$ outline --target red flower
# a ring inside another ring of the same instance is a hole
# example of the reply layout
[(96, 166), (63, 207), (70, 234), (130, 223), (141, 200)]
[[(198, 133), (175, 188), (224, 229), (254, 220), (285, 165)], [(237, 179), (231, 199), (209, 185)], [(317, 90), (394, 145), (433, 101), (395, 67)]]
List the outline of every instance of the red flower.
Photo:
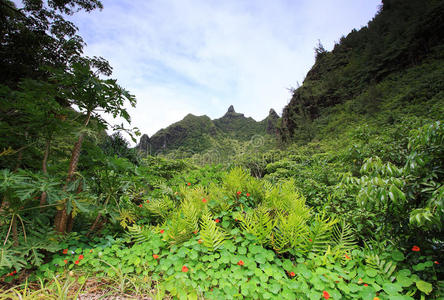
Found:
[(364, 286), (368, 287), (367, 286), (369, 285), (365, 283)]
[(82, 260), (84, 257), (84, 255), (79, 255), (78, 259), (79, 257), (79, 260)]
[(312, 242), (312, 240), (313, 239), (309, 238), (309, 241)]
[(246, 196), (249, 197), (251, 195), (248, 193), (246, 193)]
[(189, 182), (186, 184), (189, 186), (192, 184)]
[(324, 299), (329, 299), (330, 297), (329, 293), (327, 291), (323, 291), (323, 295)]
[(294, 272), (290, 272), (289, 274), (292, 278), (293, 276), (294, 278), (295, 274)]
[(67, 254), (68, 253), (68, 249), (64, 249), (63, 252), (63, 254)]
[(217, 224), (218, 223), (220, 222), (220, 218), (219, 220), (218, 218), (214, 220)]
[(182, 272), (186, 272), (185, 273), (189, 271), (189, 269), (185, 266), (182, 267)]
[(202, 200), (203, 203), (206, 203), (207, 201), (204, 197)]
[(67, 264), (68, 262), (67, 258), (66, 260), (65, 258), (64, 263)]
[(160, 231), (160, 234), (163, 234), (164, 232), (164, 230), (162, 228)]
[(74, 262), (76, 265), (79, 264), (80, 261), (78, 260), (77, 260)]
[(237, 193), (238, 197), (241, 193), (241, 191), (238, 191)]
[(194, 233), (192, 234), (197, 234), (198, 231), (196, 230), (192, 232)]
[(158, 259), (160, 257), (158, 255), (154, 254), (152, 255), (154, 259)]
[(146, 203), (149, 203), (150, 201), (151, 200), (146, 200)]
[(199, 245), (200, 244), (203, 242), (200, 238), (198, 241)]
[(245, 263), (241, 260), (237, 263), (239, 266), (243, 266), (244, 264)]
[(434, 265), (435, 264), (439, 265), (439, 262), (438, 261), (434, 261)]
[(349, 260), (351, 258), (346, 254), (345, 253), (345, 258)]
[(237, 223), (238, 219), (237, 218), (234, 219)]
[(417, 246), (415, 245), (412, 247), (412, 251), (417, 252), (421, 251), (419, 250), (421, 249)]
[(91, 250), (88, 252), (92, 253), (93, 251), (93, 249), (89, 249)]
[(140, 204), (139, 207), (142, 207), (144, 205)]

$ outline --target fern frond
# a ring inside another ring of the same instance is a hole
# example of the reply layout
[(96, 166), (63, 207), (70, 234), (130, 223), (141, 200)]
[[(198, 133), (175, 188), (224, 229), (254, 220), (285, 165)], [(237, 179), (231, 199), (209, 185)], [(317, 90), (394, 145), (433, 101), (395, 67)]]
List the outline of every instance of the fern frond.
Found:
[(262, 245), (270, 244), (270, 238), (274, 228), (275, 224), (274, 219), (270, 216), (269, 211), (266, 207), (261, 206), (253, 210), (251, 210), (245, 214), (239, 213), (236, 218), (241, 222), (241, 226), (243, 230), (257, 237), (258, 242)]
[(140, 226), (136, 224), (127, 227), (128, 233), (129, 236), (134, 243), (143, 243), (149, 241), (152, 233), (150, 229), (148, 228), (143, 228)]
[(308, 218), (310, 215), (310, 210), (306, 203), (305, 198), (296, 189), (294, 179), (290, 179), (280, 183), (280, 184), (273, 186), (266, 186), (265, 202), (268, 207), (275, 210), (282, 211), (288, 213), (296, 213), (300, 215), (304, 218)]
[(214, 221), (210, 213), (206, 211), (202, 216), (200, 221), (201, 229), (200, 233), (203, 244), (206, 247), (211, 251), (214, 251), (222, 246), (226, 237), (226, 233), (219, 227), (217, 225)]
[(198, 230), (199, 226), (199, 221), (201, 213), (201, 209), (197, 207), (196, 206), (193, 202), (187, 201), (185, 200), (182, 204), (181, 208), (186, 226), (188, 230), (189, 231), (193, 231)]
[(353, 230), (350, 225), (346, 223), (342, 219), (341, 223), (337, 223), (333, 228), (332, 235), (333, 242), (332, 240), (333, 251), (338, 255), (344, 257), (344, 253), (351, 252), (356, 245), (356, 241), (355, 236)]
[(167, 237), (171, 245), (180, 244), (186, 241), (191, 237), (192, 229), (190, 228), (190, 224), (184, 216), (182, 210), (177, 210), (170, 215), (170, 221), (168, 227), (167, 233)]
[(7, 268), (5, 269), (10, 269), (12, 268), (16, 270), (19, 270), (25, 267), (27, 264), (26, 260), (23, 257), (21, 252), (16, 250), (10, 249), (9, 250), (8, 246), (4, 246), (0, 248), (0, 269)]
[(305, 217), (294, 212), (293, 212), (288, 215), (282, 213), (278, 213), (275, 230), (272, 236), (272, 245), (276, 252), (281, 253), (289, 252), (288, 251), (293, 248), (304, 248), (304, 241), (306, 240), (309, 233), (309, 228), (306, 222), (307, 220)]
[(334, 226), (338, 221), (336, 218), (327, 217), (325, 212), (321, 213), (323, 214), (319, 214), (314, 217), (314, 222), (311, 224), (309, 238), (305, 242), (307, 246), (307, 251), (317, 253), (322, 253), (326, 251), (328, 247), (331, 242), (331, 234)]
[(121, 208), (119, 217), (120, 223), (120, 224), (125, 230), (128, 226), (128, 224), (131, 224), (135, 222), (136, 220), (136, 218), (134, 214), (131, 210), (126, 209), (122, 209)]
[(161, 199), (154, 199), (150, 201), (150, 202), (146, 204), (146, 207), (151, 214), (155, 216), (157, 216), (161, 218), (161, 220), (165, 220), (169, 215), (171, 211), (174, 207), (174, 204), (172, 200), (168, 196), (164, 195)]

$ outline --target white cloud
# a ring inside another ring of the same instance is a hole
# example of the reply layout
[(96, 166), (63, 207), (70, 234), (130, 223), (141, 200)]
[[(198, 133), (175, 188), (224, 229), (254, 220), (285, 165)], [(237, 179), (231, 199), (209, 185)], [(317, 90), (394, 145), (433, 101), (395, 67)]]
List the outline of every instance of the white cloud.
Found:
[(104, 0), (104, 11), (76, 15), (73, 19), (87, 43), (86, 54), (106, 57), (115, 69), (113, 77), (118, 78), (119, 83), (136, 95), (138, 102), (137, 109), (130, 109), (133, 121), (132, 125), (140, 128), (142, 132), (150, 135), (191, 113), (198, 115), (206, 114), (212, 118), (217, 118), (223, 115), (230, 104), (234, 105), (236, 110), (259, 120), (264, 119), (272, 106), (279, 114), (290, 98), (287, 88), (296, 86), (297, 82), (301, 82), (314, 61), (313, 49), (319, 38), (327, 49), (331, 49), (336, 41), (352, 29), (365, 25), (374, 15), (380, 2), (376, 0), (332, 0), (316, 1), (305, 0), (283, 1), (194, 0), (188, 1), (172, 0), (130, 1)]

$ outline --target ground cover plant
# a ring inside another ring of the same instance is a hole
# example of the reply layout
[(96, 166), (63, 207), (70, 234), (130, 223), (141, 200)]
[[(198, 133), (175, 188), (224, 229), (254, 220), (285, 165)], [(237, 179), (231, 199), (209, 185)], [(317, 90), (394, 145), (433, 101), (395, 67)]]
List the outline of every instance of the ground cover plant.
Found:
[[(90, 298), (227, 299), (442, 299), (444, 295), (444, 234), (444, 154), (442, 29), (442, 3), (438, 1), (384, 1), (380, 12), (369, 25), (342, 38), (330, 53), (320, 43), (316, 48), (316, 62), (303, 85), (292, 91), (292, 98), (282, 117), (258, 124), (229, 109), (227, 116), (243, 117), (232, 124), (224, 117), (211, 126), (209, 117), (189, 116), (183, 124), (191, 134), (185, 143), (177, 142), (172, 150), (149, 155), (144, 149), (132, 148), (120, 132), (125, 131), (135, 138), (139, 130), (114, 126), (115, 133), (109, 137), (104, 130), (112, 128), (98, 111), (131, 121), (125, 106), (135, 105), (135, 98), (112, 78), (112, 67), (103, 58), (83, 56), (82, 51), (84, 44), (74, 25), (64, 18), (81, 10), (88, 12), (103, 6), (99, 1), (24, 1), (21, 9), (16, 2), (1, 0), (1, 12), (0, 75), (0, 299), (86, 299)], [(228, 135), (213, 136), (210, 129), (216, 124), (218, 133), (229, 127)], [(199, 135), (199, 123), (209, 125), (204, 135)], [(276, 134), (259, 135), (270, 126)]]

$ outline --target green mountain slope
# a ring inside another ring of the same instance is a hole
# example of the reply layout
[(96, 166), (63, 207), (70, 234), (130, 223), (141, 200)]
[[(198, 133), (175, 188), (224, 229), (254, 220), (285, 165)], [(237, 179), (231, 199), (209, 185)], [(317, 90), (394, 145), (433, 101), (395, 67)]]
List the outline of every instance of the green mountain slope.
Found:
[(369, 24), (358, 31), (354, 30), (336, 44), (331, 52), (325, 51), (321, 44), (316, 50), (316, 62), (307, 75), (302, 86), (295, 90), (289, 104), (284, 108), (279, 128), (279, 135), (283, 141), (291, 141), (305, 142), (334, 133), (339, 134), (347, 127), (354, 126), (358, 123), (373, 122), (380, 126), (392, 124), (408, 116), (417, 116), (435, 119), (442, 117), (443, 113), (444, 35), (444, 2), (431, 0), (425, 1), (411, 0), (407, 1), (393, 0), (385, 0), (381, 10)]
[(172, 151), (179, 151), (190, 154), (201, 153), (209, 149), (219, 148), (219, 142), (223, 140), (247, 141), (256, 135), (263, 136), (270, 134), (273, 135), (276, 133), (276, 124), (279, 117), (273, 109), (270, 110), (270, 114), (263, 120), (259, 122), (250, 117), (245, 117), (244, 114), (235, 112), (234, 107), (230, 106), (226, 114), (222, 117), (218, 119), (212, 120), (207, 116), (196, 116), (189, 114), (182, 120), (160, 130), (150, 138), (146, 135), (143, 136), (136, 148), (144, 152), (153, 154), (164, 153), (168, 153)]

